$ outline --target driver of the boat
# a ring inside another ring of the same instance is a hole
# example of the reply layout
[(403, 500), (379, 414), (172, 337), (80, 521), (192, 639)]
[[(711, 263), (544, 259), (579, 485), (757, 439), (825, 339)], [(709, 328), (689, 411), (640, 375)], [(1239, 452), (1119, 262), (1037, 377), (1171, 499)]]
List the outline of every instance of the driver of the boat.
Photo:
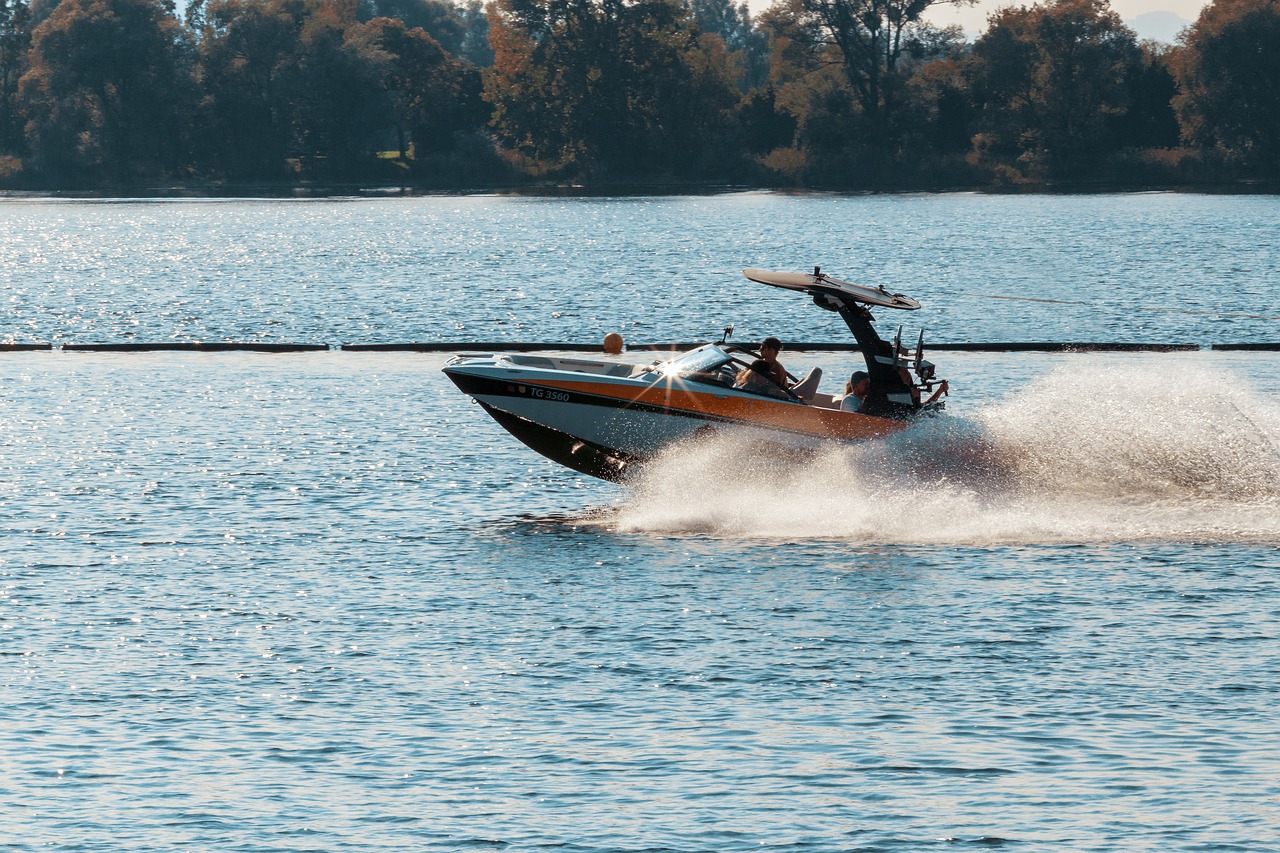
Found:
[(760, 356), (768, 364), (770, 374), (781, 387), (788, 387), (788, 376), (786, 370), (778, 360), (778, 356), (783, 347), (781, 342), (778, 338), (770, 336), (765, 338), (760, 345)]
[(870, 377), (866, 371), (859, 370), (853, 372), (846, 386), (846, 393), (840, 404), (840, 410), (848, 412), (857, 412), (866, 398), (870, 388)]
[(736, 377), (735, 388), (756, 393), (785, 399), (788, 395), (773, 380), (768, 362), (763, 359), (756, 359), (750, 365), (739, 372)]
[(778, 338), (770, 336), (764, 339), (760, 346), (761, 360), (768, 366), (768, 373), (777, 387), (791, 392), (781, 395), (788, 398), (793, 397), (807, 403), (811, 403), (818, 389), (822, 374), (821, 368), (813, 367), (804, 378), (792, 383), (786, 370), (778, 360), (778, 355), (782, 348), (782, 343)]

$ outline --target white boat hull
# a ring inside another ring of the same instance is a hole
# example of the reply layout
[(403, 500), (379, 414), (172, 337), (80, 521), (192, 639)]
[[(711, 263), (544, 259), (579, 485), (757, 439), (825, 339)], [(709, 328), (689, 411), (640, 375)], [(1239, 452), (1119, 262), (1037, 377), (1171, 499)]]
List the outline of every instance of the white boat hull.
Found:
[(847, 442), (881, 437), (903, 427), (898, 422), (805, 405), (795, 401), (769, 398), (732, 388), (720, 388), (669, 379), (638, 366), (533, 357), (484, 356), (454, 359), (444, 370), (459, 388), (479, 402), (501, 425), (531, 448), (568, 467), (608, 479), (621, 479), (626, 466), (651, 458), (675, 442), (731, 429), (745, 441), (760, 440), (808, 450), (833, 442)]

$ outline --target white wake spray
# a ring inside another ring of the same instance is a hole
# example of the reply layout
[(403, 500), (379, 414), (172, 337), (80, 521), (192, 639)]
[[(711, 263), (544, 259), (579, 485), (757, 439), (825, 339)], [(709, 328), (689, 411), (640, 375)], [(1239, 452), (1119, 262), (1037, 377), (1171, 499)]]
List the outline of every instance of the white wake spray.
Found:
[(723, 435), (677, 446), (647, 467), (624, 502), (604, 522), (623, 531), (693, 532), (727, 536), (952, 544), (1102, 542), (1136, 540), (1280, 542), (1280, 405), (1250, 393), (1241, 378), (1228, 372), (1172, 364), (1157, 375), (1127, 365), (1079, 371), (1062, 368), (968, 420), (947, 416), (926, 420), (886, 440), (800, 457)]

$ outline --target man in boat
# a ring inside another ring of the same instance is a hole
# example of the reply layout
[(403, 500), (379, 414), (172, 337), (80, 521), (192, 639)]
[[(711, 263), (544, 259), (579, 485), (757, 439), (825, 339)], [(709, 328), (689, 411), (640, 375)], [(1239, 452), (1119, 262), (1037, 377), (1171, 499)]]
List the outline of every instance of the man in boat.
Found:
[(785, 384), (781, 385), (774, 379), (769, 363), (763, 359), (757, 359), (737, 374), (735, 382), (735, 388), (782, 399), (788, 399), (785, 389)]
[(770, 375), (780, 386), (785, 388), (789, 386), (788, 376), (785, 369), (778, 359), (779, 354), (783, 347), (780, 339), (771, 336), (765, 338), (760, 345), (760, 356), (768, 364)]
[(760, 343), (760, 358), (768, 364), (770, 378), (781, 388), (788, 390), (794, 395), (805, 402), (810, 402), (818, 388), (822, 374), (821, 368), (814, 368), (802, 380), (792, 383), (789, 375), (777, 358), (783, 347), (781, 340), (770, 335)]

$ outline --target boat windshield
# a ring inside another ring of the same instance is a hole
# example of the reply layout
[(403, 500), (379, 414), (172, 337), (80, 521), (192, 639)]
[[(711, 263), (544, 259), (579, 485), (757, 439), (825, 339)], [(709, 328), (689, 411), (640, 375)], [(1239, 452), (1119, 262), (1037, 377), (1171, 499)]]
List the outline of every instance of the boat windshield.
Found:
[(714, 345), (709, 345), (688, 352), (662, 365), (660, 369), (663, 374), (689, 381), (732, 387), (737, 371), (740, 367), (730, 356)]

